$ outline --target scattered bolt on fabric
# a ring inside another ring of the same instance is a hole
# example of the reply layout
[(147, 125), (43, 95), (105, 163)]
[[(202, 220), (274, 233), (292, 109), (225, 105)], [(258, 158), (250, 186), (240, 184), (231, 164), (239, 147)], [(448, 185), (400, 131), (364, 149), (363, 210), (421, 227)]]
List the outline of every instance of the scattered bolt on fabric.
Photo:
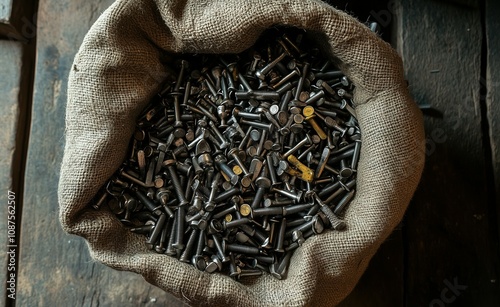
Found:
[(108, 182), (92, 203), (96, 210), (106, 205), (130, 231), (143, 235), (150, 249), (168, 255), (208, 273), (218, 272), (236, 279), (268, 273), (279, 279), (285, 278), (291, 254), (310, 237), (327, 230), (342, 231), (347, 225), (342, 218), (343, 212), (355, 195), (357, 166), (361, 146), (361, 134), (352, 100), (354, 86), (330, 59), (325, 57), (316, 43), (308, 39), (302, 29), (272, 29), (263, 34), (253, 47), (237, 55), (182, 54), (174, 61), (176, 70), (173, 79), (167, 81), (138, 119), (127, 157), (122, 166)]

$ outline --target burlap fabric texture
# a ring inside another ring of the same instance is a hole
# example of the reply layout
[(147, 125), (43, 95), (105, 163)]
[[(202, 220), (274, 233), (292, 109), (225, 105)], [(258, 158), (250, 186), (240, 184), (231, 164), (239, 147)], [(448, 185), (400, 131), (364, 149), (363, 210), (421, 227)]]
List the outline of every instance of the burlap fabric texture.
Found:
[[(354, 18), (319, 1), (245, 0), (222, 1), (178, 0), (117, 0), (96, 22), (86, 36), (70, 72), (66, 120), (66, 142), (59, 187), (60, 221), (65, 231), (86, 238), (92, 258), (113, 268), (141, 273), (147, 281), (171, 293), (192, 305), (235, 306), (332, 306), (340, 302), (352, 290), (380, 245), (400, 221), (420, 178), (424, 160), (424, 135), (420, 112), (408, 93), (400, 58), (392, 48)], [(355, 96), (356, 109), (362, 133), (362, 148), (358, 171), (357, 195), (344, 216), (349, 228), (344, 232), (330, 231), (308, 239), (293, 255), (286, 280), (278, 280), (266, 274), (250, 282), (238, 282), (220, 274), (208, 274), (168, 256), (148, 250), (144, 237), (131, 233), (107, 210), (95, 211), (88, 204), (98, 190), (118, 168), (124, 159), (137, 116), (159, 89), (159, 83), (171, 74), (169, 53), (238, 53), (250, 47), (264, 30), (277, 25), (294, 26), (306, 29), (315, 36), (329, 54), (341, 62), (341, 68), (356, 85)]]

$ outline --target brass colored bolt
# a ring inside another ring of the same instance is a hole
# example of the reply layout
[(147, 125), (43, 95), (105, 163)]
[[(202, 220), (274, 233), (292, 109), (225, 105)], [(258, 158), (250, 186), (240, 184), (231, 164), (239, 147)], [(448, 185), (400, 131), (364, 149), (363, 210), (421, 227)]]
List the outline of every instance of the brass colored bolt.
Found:
[(305, 118), (305, 119), (309, 124), (316, 132), (320, 138), (322, 140), (326, 140), (327, 136), (323, 129), (322, 129), (314, 119), (315, 115), (313, 106), (305, 106), (303, 110), (303, 114)]

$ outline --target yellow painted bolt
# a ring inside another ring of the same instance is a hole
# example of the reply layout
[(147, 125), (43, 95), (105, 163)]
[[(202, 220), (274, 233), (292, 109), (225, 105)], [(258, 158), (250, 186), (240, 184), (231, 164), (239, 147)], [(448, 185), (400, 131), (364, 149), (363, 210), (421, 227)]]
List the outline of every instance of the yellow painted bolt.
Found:
[(327, 139), (327, 135), (314, 119), (315, 115), (313, 106), (307, 106), (303, 108), (303, 112), (302, 112), (306, 120), (316, 132), (320, 138), (322, 140), (323, 140)]
[(289, 167), (289, 168), (286, 169), (285, 172), (292, 176), (297, 177), (301, 177), (302, 175), (303, 174), (299, 171)]
[(288, 156), (287, 160), (298, 169), (302, 172), (301, 173), (298, 177), (303, 180), (308, 182), (312, 182), (314, 179), (314, 172), (308, 167), (299, 161), (294, 155), (289, 155), (291, 156)]
[(223, 172), (220, 172), (225, 180), (226, 181), (230, 181), (230, 179), (228, 175)]

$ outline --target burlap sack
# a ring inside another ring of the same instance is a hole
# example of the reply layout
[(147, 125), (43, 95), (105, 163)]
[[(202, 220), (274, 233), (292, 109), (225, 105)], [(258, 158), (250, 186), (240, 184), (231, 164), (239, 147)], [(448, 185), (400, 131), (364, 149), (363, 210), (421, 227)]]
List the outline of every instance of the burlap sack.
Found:
[[(65, 231), (86, 238), (92, 258), (116, 269), (137, 272), (150, 282), (193, 305), (282, 306), (310, 305), (329, 306), (337, 304), (351, 291), (380, 245), (400, 221), (420, 178), (424, 159), (423, 128), (420, 113), (408, 92), (400, 59), (394, 50), (352, 17), (319, 1), (245, 0), (222, 1), (176, 0), (118, 0), (101, 16), (88, 33), (74, 61), (69, 80), (66, 122), (66, 143), (59, 186), (60, 220)], [(341, 68), (356, 85), (355, 99), (363, 143), (359, 165), (357, 194), (344, 216), (349, 228), (345, 232), (329, 231), (309, 239), (293, 255), (286, 280), (278, 280), (268, 275), (242, 283), (220, 274), (208, 274), (168, 256), (148, 250), (144, 237), (131, 233), (108, 210), (97, 211), (88, 206), (89, 201), (123, 161), (134, 127), (136, 117), (159, 89), (159, 82), (169, 75), (169, 58), (164, 56), (165, 51), (172, 53), (238, 53), (251, 46), (262, 31), (274, 25), (290, 25), (306, 29), (315, 34), (319, 42), (325, 44), (329, 53), (342, 62)]]

